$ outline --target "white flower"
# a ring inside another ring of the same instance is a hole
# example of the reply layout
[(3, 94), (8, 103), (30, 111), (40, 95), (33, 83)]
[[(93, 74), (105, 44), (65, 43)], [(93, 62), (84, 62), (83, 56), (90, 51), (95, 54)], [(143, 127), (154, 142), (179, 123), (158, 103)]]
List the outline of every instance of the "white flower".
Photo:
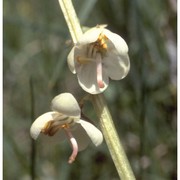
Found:
[(123, 78), (128, 74), (130, 67), (128, 52), (128, 47), (125, 41), (118, 35), (112, 32), (105, 28), (106, 26), (97, 26), (85, 32), (79, 41), (72, 49), (68, 56), (68, 65), (72, 73), (77, 73), (78, 82), (83, 89), (87, 92), (93, 94), (97, 94), (103, 92), (107, 87), (109, 83), (109, 78), (115, 80), (119, 80)]
[(78, 151), (80, 151), (86, 148), (88, 144), (89, 144), (91, 140), (95, 146), (97, 146), (101, 144), (103, 140), (103, 138), (102, 134), (95, 126), (88, 122), (81, 119), (80, 118), (81, 111), (79, 106), (75, 98), (69, 93), (62, 93), (54, 98), (52, 101), (52, 110), (54, 111), (48, 112), (46, 113), (37, 118), (32, 125), (30, 131), (31, 137), (36, 140), (40, 133), (42, 133), (46, 135), (52, 136), (57, 132), (61, 132), (61, 139), (62, 141), (65, 137), (69, 139), (72, 146), (73, 151), (70, 157), (68, 162), (71, 163), (74, 161), (77, 155)]

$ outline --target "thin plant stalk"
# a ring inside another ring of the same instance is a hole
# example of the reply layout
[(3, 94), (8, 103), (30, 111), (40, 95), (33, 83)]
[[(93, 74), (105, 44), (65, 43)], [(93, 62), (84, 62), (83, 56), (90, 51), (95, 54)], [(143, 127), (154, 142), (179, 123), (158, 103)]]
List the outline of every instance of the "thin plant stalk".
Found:
[[(108, 108), (103, 94), (98, 94), (100, 95), (92, 95), (92, 102), (100, 121), (99, 121), (102, 131), (113, 160), (120, 178), (123, 180), (135, 180), (135, 178), (133, 172), (131, 168), (120, 140), (117, 133), (110, 113)], [(59, 0), (59, 3), (63, 13), (70, 32), (72, 38), (74, 43), (77, 43), (82, 34), (82, 30), (75, 11), (71, 0)]]
[(108, 146), (109, 150), (115, 165), (119, 175), (120, 176), (122, 180), (134, 180), (135, 178), (132, 170), (129, 163), (119, 137), (118, 135), (114, 124), (110, 113), (103, 94), (100, 94), (96, 95), (92, 95), (92, 102), (94, 106), (94, 108), (100, 120), (100, 125), (103, 132), (104, 137)]
[(72, 3), (71, 0), (59, 0), (59, 3), (65, 19), (68, 27), (74, 44), (78, 42), (78, 40), (81, 36), (83, 34), (82, 30), (80, 26), (80, 24), (75, 11)]
[[(36, 145), (34, 140), (32, 138), (31, 140), (31, 153), (30, 155), (31, 159), (30, 166), (30, 170), (31, 180), (35, 180), (36, 176)], [(31, 77), (30, 80), (30, 89), (31, 105), (31, 118), (33, 122), (34, 116), (35, 118), (34, 103), (35, 105), (34, 98), (34, 92), (33, 81)]]

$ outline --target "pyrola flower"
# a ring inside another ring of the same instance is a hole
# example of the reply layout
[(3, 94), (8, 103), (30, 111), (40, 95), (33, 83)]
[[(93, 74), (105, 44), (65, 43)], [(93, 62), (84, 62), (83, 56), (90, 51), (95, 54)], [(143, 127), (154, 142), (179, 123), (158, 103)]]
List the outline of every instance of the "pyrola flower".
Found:
[(70, 157), (68, 162), (71, 163), (74, 161), (78, 153), (78, 151), (80, 151), (86, 148), (88, 144), (89, 144), (91, 140), (95, 146), (97, 146), (101, 144), (103, 140), (103, 137), (101, 131), (100, 131), (92, 124), (88, 122), (81, 119), (80, 118), (81, 111), (79, 106), (76, 100), (71, 93), (62, 93), (54, 98), (52, 101), (52, 110), (54, 111), (48, 112), (46, 113), (37, 118), (32, 125), (30, 131), (31, 137), (36, 140), (40, 133), (42, 133), (46, 135), (53, 136), (55, 133), (60, 132), (61, 134), (61, 139), (59, 140), (63, 140), (64, 138), (68, 138), (71, 144), (73, 151)]
[(119, 80), (123, 78), (128, 74), (130, 67), (128, 52), (128, 47), (124, 39), (118, 35), (106, 29), (106, 25), (99, 25), (93, 28), (92, 28), (83, 34), (78, 43), (73, 47), (68, 56), (68, 65), (72, 73), (77, 74), (78, 81), (81, 87), (87, 92), (93, 94), (97, 94), (103, 92), (108, 86), (109, 82), (109, 78), (115, 80)]

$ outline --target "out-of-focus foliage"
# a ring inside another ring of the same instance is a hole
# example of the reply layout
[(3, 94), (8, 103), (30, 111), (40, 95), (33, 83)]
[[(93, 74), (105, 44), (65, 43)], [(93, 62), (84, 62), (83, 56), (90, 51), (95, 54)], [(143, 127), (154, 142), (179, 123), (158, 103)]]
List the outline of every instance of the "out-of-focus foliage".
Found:
[[(59, 179), (64, 180), (76, 179), (81, 180), (116, 180), (118, 176), (105, 142), (98, 148), (91, 146), (84, 151), (80, 152), (74, 164), (68, 166), (67, 161), (72, 149), (67, 142), (61, 143), (52, 138), (52, 142), (47, 141), (40, 137), (35, 144), (36, 159), (32, 167), (32, 141), (29, 134), (29, 129), (33, 120), (41, 114), (50, 110), (50, 102), (55, 95), (67, 91), (73, 93), (79, 100), (86, 94), (78, 87), (76, 76), (70, 73), (66, 62), (66, 58), (72, 46), (71, 45), (69, 32), (57, 0), (40, 0), (36, 1), (10, 0), (3, 3), (4, 9), (3, 15), (4, 23), (3, 56), (4, 100), (4, 135), (3, 148), (4, 160), (3, 175), (6, 180), (12, 179), (25, 180), (31, 179), (32, 173), (32, 168), (35, 168), (36, 179), (51, 180)], [(121, 138), (131, 165), (138, 180), (171, 180), (176, 179), (176, 146), (176, 62), (176, 0), (98, 0), (74, 0), (73, 2), (81, 23), (82, 27), (91, 27), (97, 24), (108, 24), (108, 28), (122, 36), (126, 41), (129, 47), (129, 53), (131, 61), (131, 69), (129, 75), (121, 81), (112, 81), (105, 93), (117, 130)], [(84, 106), (85, 113), (97, 124), (97, 119), (91, 104), (87, 102)]]

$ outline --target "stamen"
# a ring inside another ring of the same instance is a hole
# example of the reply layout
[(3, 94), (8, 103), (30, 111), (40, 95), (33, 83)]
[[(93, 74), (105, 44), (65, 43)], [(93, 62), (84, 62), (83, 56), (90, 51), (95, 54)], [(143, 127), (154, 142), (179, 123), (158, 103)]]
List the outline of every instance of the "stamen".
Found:
[(106, 51), (107, 47), (107, 44), (105, 43), (101, 45), (103, 49), (105, 49)]
[(70, 157), (69, 158), (68, 164), (69, 163), (70, 164), (74, 162), (76, 157), (78, 153), (78, 145), (76, 140), (73, 136), (69, 128), (65, 128), (65, 131), (69, 139), (72, 146), (73, 151)]
[(44, 133), (46, 135), (52, 136), (58, 131), (59, 127), (55, 126), (53, 126), (53, 121), (48, 121), (43, 128), (42, 127), (41, 133)]
[(102, 77), (102, 65), (101, 56), (98, 52), (97, 54), (96, 62), (97, 66), (97, 81), (99, 88), (104, 88), (105, 85), (104, 85)]
[(100, 34), (97, 41), (102, 49), (107, 50), (107, 43), (106, 43), (108, 39), (107, 36), (101, 33)]
[(51, 121), (47, 122), (41, 131), (41, 133), (44, 133), (45, 135), (52, 136), (60, 129), (69, 127), (68, 126), (68, 124), (66, 124), (62, 125), (57, 122), (59, 121), (53, 122), (54, 121)]
[(47, 133), (47, 135), (52, 136), (62, 127), (59, 126), (53, 126), (50, 128), (49, 129)]
[(94, 46), (95, 45), (91, 44), (87, 47), (87, 56), (90, 58), (91, 57), (93, 52)]
[(79, 56), (78, 55), (76, 59), (78, 63), (82, 64), (86, 64), (92, 61), (94, 61), (90, 58)]

